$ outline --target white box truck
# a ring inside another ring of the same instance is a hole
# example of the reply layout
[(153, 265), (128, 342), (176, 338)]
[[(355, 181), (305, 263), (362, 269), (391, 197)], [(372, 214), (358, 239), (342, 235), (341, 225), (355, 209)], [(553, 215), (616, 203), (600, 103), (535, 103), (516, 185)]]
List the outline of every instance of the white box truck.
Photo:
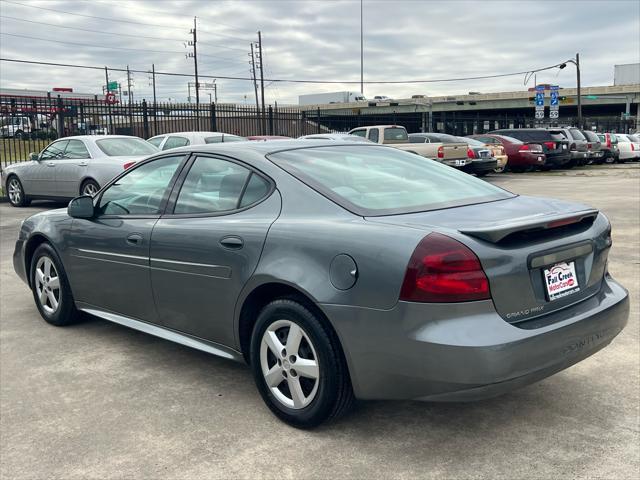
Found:
[(367, 101), (363, 94), (359, 92), (342, 91), (340, 92), (323, 93), (302, 95), (299, 96), (299, 105), (315, 105), (322, 104), (345, 103), (357, 102), (362, 101)]

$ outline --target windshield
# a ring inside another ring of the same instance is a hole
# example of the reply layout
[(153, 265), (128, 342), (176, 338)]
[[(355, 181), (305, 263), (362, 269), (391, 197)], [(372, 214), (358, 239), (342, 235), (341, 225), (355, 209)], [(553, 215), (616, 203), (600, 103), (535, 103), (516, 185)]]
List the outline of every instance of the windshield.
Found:
[(383, 147), (358, 145), (346, 146), (342, 145), (304, 148), (270, 154), (268, 158), (286, 171), (344, 208), (358, 215), (371, 216), (417, 212), (511, 198), (513, 194), (443, 164), (407, 152)]
[(116, 138), (107, 138), (96, 141), (96, 145), (108, 156), (132, 156), (149, 155), (158, 152), (158, 149), (148, 142), (139, 138), (131, 137), (120, 137)]

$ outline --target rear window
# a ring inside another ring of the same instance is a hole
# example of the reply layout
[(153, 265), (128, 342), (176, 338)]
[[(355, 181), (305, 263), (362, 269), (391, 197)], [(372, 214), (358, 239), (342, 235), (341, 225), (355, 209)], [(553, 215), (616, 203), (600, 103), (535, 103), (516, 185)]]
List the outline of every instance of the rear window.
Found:
[(108, 156), (128, 156), (149, 155), (158, 152), (158, 149), (148, 142), (139, 138), (132, 137), (130, 138), (120, 137), (122, 138), (106, 138), (95, 141), (99, 149)]
[[(505, 134), (516, 138), (526, 142), (529, 141), (547, 141), (552, 139), (550, 133), (544, 130), (510, 130), (505, 132)], [(500, 132), (494, 132), (500, 134)]]
[(626, 143), (630, 143), (630, 140), (624, 135), (618, 134), (614, 136), (616, 137), (618, 142)]
[(431, 134), (427, 136), (431, 139), (432, 142), (439, 143), (443, 143), (447, 144), (452, 143), (460, 143), (459, 139), (451, 135), (445, 134)]
[(586, 140), (586, 138), (579, 129), (570, 129), (569, 131), (574, 140)]
[(593, 132), (589, 131), (584, 131), (583, 133), (587, 140), (591, 141), (592, 142), (596, 142), (600, 141), (600, 137)]
[(408, 141), (408, 135), (406, 129), (402, 128), (394, 127), (384, 128), (384, 140), (386, 141), (399, 142)]
[(353, 145), (349, 146), (326, 146), (291, 150), (268, 155), (270, 160), (312, 188), (346, 209), (358, 215), (369, 216), (409, 213), (498, 200), (514, 197), (511, 193), (445, 165), (407, 152), (382, 147)]
[(640, 142), (640, 137), (638, 135), (634, 135), (628, 134), (627, 136), (631, 141), (636, 143), (639, 142)]

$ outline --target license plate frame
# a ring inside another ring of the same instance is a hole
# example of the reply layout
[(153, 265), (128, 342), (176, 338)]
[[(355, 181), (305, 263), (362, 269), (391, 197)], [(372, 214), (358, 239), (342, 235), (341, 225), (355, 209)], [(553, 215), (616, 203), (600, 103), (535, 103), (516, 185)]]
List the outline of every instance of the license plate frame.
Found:
[(546, 296), (548, 301), (552, 301), (560, 299), (578, 292), (580, 288), (576, 270), (575, 261), (564, 261), (543, 268), (542, 273)]

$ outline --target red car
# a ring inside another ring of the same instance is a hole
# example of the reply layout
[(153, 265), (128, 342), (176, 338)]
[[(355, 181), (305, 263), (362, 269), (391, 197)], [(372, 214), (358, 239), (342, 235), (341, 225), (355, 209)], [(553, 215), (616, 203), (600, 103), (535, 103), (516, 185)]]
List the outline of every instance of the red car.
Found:
[(471, 135), (468, 137), (476, 139), (487, 144), (501, 144), (504, 148), (508, 157), (507, 167), (510, 171), (519, 173), (545, 167), (546, 157), (542, 147), (539, 143), (525, 142), (509, 136), (494, 134), (481, 134), (477, 135)]
[(270, 135), (255, 135), (253, 136), (247, 136), (246, 138), (251, 141), (261, 141), (276, 140), (280, 140), (291, 139), (291, 137), (284, 136)]

